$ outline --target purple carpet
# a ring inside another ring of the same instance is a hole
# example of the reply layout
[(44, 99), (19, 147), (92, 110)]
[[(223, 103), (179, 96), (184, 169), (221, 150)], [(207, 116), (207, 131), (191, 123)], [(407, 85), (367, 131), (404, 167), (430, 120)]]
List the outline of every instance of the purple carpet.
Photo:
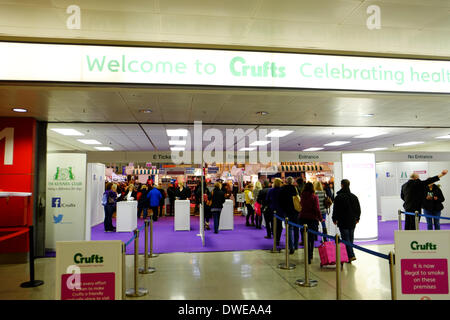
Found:
[[(273, 239), (265, 239), (266, 232), (264, 227), (260, 229), (245, 226), (245, 217), (238, 215), (234, 215), (234, 230), (221, 230), (218, 234), (214, 234), (212, 230), (205, 230), (205, 247), (202, 246), (201, 239), (197, 234), (199, 233), (199, 216), (191, 216), (191, 231), (174, 231), (173, 222), (173, 217), (166, 217), (158, 219), (154, 224), (154, 245), (153, 252), (158, 253), (189, 252), (232, 251), (271, 249), (273, 245)], [(381, 221), (379, 218), (378, 225), (379, 236), (377, 241), (355, 241), (355, 244), (362, 245), (373, 245), (394, 244), (394, 232), (398, 227), (398, 221)], [(132, 238), (133, 232), (126, 232), (104, 233), (103, 223), (95, 226), (91, 228), (92, 233), (91, 240), (120, 240), (126, 243)], [(139, 253), (144, 254), (144, 231), (139, 235)], [(134, 250), (134, 242), (132, 241), (126, 248), (126, 254), (133, 254)], [(450, 230), (450, 224), (441, 224), (441, 230)], [(280, 247), (285, 248), (284, 231), (280, 243)], [(420, 225), (420, 230), (426, 230), (427, 226), (423, 221)], [(47, 252), (46, 257), (54, 257), (55, 252)], [(138, 224), (138, 228), (143, 227), (143, 220), (139, 219)], [(211, 229), (213, 229), (213, 223), (211, 219)], [(316, 247), (320, 245), (320, 242), (316, 242)]]
[[(159, 218), (154, 224), (154, 245), (153, 252), (158, 253), (188, 252), (229, 251), (257, 250), (264, 249), (271, 249), (273, 244), (273, 240), (263, 238), (266, 234), (265, 228), (261, 229), (245, 226), (245, 217), (238, 215), (234, 215), (234, 230), (221, 230), (218, 234), (214, 234), (212, 230), (205, 230), (205, 247), (202, 246), (201, 239), (197, 234), (199, 233), (199, 216), (191, 216), (191, 231), (174, 231), (174, 226), (173, 217), (169, 217)], [(397, 228), (397, 221), (384, 221), (379, 220), (378, 224), (379, 228), (379, 238), (375, 241), (355, 241), (355, 244), (363, 245), (376, 244), (394, 244), (394, 232)], [(92, 227), (92, 240), (120, 240), (126, 243), (133, 237), (133, 232), (127, 232), (105, 233), (102, 224)], [(139, 235), (139, 250), (142, 255), (144, 252), (144, 231)], [(133, 254), (134, 246), (134, 241), (127, 246), (126, 254)], [(441, 229), (446, 230), (450, 229), (450, 224), (442, 224)], [(426, 223), (420, 223), (420, 230), (426, 230)], [(284, 248), (284, 232), (279, 245)], [(143, 224), (143, 220), (139, 219), (137, 228), (141, 228)], [(211, 219), (211, 229), (214, 227)], [(316, 242), (317, 247), (321, 242)]]

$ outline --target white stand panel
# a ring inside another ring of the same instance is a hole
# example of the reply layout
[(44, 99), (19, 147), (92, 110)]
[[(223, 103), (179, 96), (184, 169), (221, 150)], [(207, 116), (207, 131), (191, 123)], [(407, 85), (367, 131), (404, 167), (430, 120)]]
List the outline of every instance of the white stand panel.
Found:
[(234, 228), (233, 206), (233, 201), (229, 199), (226, 199), (221, 212), (219, 224), (219, 230), (233, 230)]
[(187, 230), (188, 232), (190, 229), (190, 201), (188, 200), (175, 200), (175, 209), (174, 226), (174, 230), (177, 231)]
[(116, 232), (130, 232), (134, 231), (137, 227), (137, 201), (121, 201), (117, 203), (117, 209)]
[[(400, 196), (382, 196), (381, 198), (380, 196), (381, 213), (382, 221), (385, 221), (398, 220), (398, 210), (400, 210), (404, 211), (403, 206), (403, 200), (401, 200)], [(404, 215), (402, 215), (402, 220), (404, 220)]]

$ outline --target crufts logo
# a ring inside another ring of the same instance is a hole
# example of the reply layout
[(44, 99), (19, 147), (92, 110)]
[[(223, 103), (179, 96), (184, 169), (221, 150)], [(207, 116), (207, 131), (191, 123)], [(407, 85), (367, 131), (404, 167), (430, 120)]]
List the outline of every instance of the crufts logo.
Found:
[(55, 207), (60, 208), (61, 206), (61, 198), (59, 197), (53, 197), (52, 200), (52, 207), (55, 208)]
[(64, 168), (57, 167), (56, 170), (56, 172), (54, 176), (54, 180), (74, 180), (75, 178), (72, 171), (72, 167)]

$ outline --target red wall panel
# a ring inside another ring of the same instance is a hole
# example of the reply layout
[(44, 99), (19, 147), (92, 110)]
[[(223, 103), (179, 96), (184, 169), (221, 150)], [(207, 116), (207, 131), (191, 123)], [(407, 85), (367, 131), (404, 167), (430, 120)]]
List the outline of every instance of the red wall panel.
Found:
[[(34, 166), (35, 150), (36, 120), (29, 118), (0, 118), (0, 132), (6, 128), (14, 128), (13, 151), (13, 164), (4, 164), (5, 154), (5, 147), (6, 139), (0, 139), (0, 191), (34, 192), (34, 180), (35, 170)], [(0, 198), (0, 227), (7, 227), (28, 226), (32, 224), (33, 205), (33, 196), (27, 199), (16, 197), (7, 198)], [(0, 253), (24, 252), (28, 252), (28, 235), (23, 236), (11, 239), (4, 242), (0, 242)]]

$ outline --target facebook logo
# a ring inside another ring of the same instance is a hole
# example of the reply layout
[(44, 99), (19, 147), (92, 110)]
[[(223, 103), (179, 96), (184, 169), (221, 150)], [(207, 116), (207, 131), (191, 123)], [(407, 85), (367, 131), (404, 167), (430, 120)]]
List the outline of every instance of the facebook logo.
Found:
[(57, 208), (61, 207), (61, 198), (59, 197), (53, 197), (52, 200), (52, 207), (59, 207)]

